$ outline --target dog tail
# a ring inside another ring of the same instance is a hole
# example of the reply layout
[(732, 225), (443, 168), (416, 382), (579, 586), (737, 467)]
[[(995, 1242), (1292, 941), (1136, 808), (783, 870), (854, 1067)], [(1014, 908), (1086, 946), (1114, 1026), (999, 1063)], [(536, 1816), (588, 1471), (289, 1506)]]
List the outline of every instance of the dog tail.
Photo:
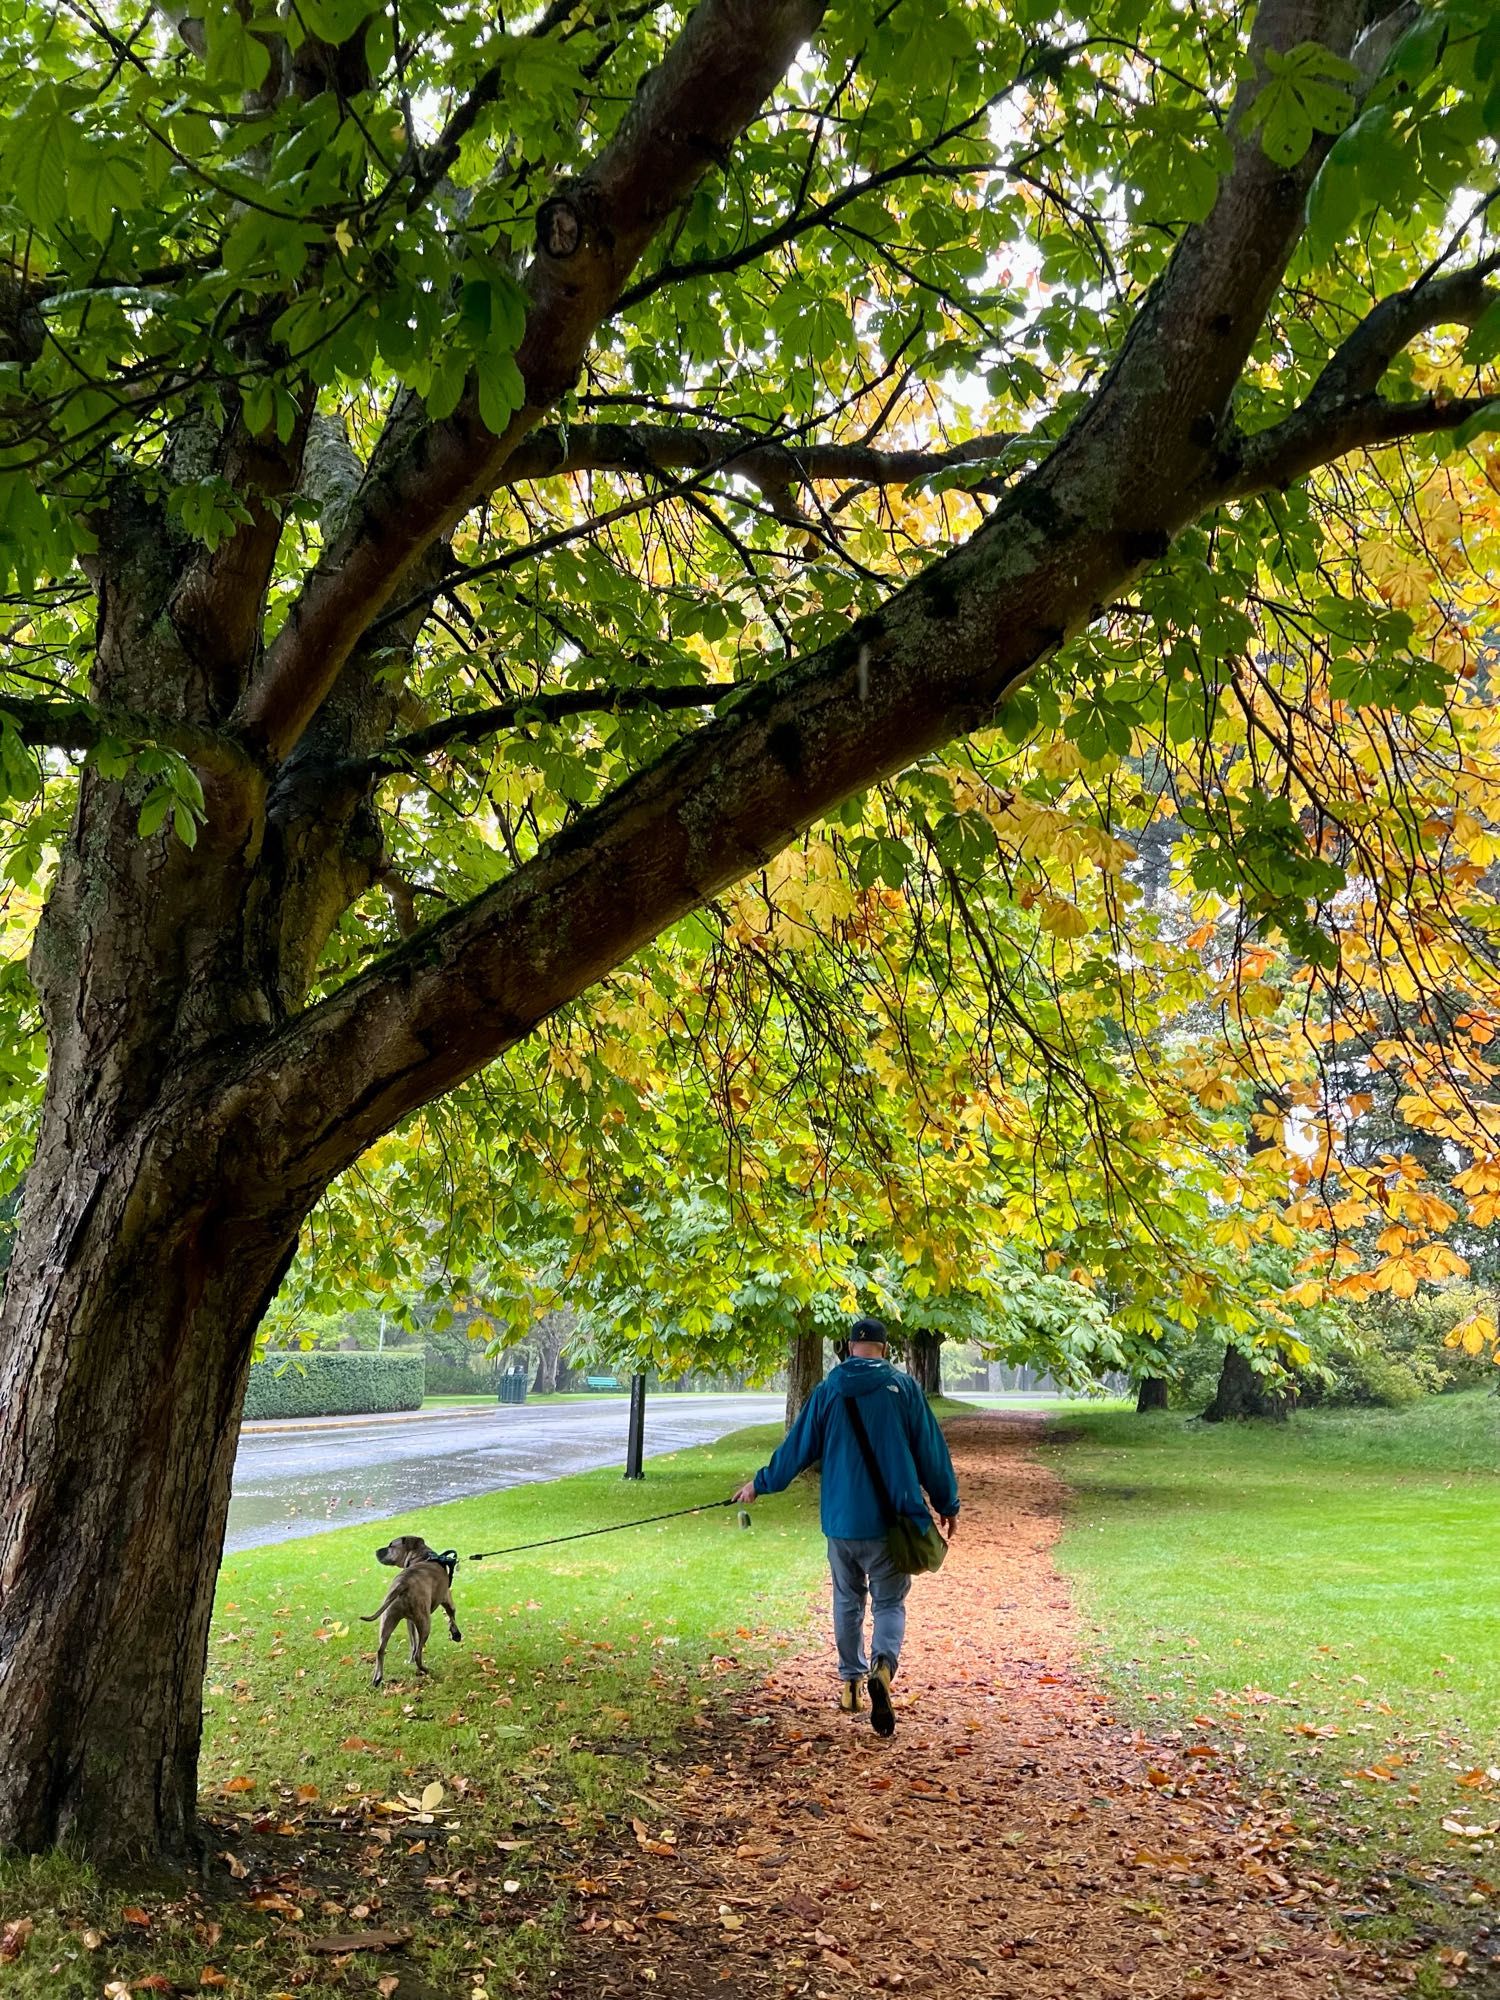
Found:
[(374, 1614), (360, 1614), (360, 1622), (376, 1622), (382, 1614), (383, 1606)]

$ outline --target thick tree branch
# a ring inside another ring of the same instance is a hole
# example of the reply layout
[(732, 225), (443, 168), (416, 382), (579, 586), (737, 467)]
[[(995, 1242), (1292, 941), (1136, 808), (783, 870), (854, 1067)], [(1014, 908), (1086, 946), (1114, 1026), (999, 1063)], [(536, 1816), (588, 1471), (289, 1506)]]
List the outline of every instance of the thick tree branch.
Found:
[(1379, 383), (1402, 351), (1423, 333), (1445, 325), (1473, 326), (1500, 297), (1500, 289), (1486, 281), (1500, 268), (1500, 252), (1470, 268), (1424, 280), (1379, 302), (1341, 343), (1299, 407), (1280, 422), (1231, 445), (1226, 455), (1220, 497), (1235, 498), (1294, 483), (1318, 466), (1353, 451), (1389, 444), (1407, 437), (1456, 428), (1500, 394), (1452, 398), (1440, 394), (1407, 403), (1391, 403), (1377, 393)]
[(561, 191), (539, 214), (539, 244), (527, 277), (529, 305), (526, 333), (517, 358), (527, 399), (497, 437), (487, 430), (472, 389), (450, 419), (421, 426), (398, 457), (367, 480), (347, 527), (317, 566), (245, 698), (239, 719), (250, 739), (280, 758), (295, 744), (363, 633), (390, 600), (416, 557), (493, 487), (513, 450), (575, 379), (592, 336), (662, 224), (756, 117), (821, 17), (824, 0), (702, 0), (660, 66), (646, 78), (610, 143), (580, 181)]
[(1307, 405), (1333, 406), (1372, 394), (1398, 355), (1423, 333), (1445, 325), (1473, 326), (1490, 306), (1500, 300), (1500, 289), (1486, 282), (1500, 267), (1500, 251), (1473, 267), (1424, 280), (1379, 302), (1342, 342), (1309, 393)]
[(1493, 394), (1451, 399), (1438, 396), (1397, 404), (1377, 396), (1367, 396), (1344, 406), (1318, 410), (1304, 408), (1282, 423), (1248, 440), (1218, 496), (1224, 500), (1246, 498), (1270, 490), (1285, 490), (1311, 472), (1353, 452), (1391, 445), (1409, 438), (1455, 430), (1485, 410), (1500, 410), (1500, 386)]
[(86, 753), (109, 741), (131, 746), (155, 745), (178, 752), (198, 770), (241, 779), (256, 774), (256, 767), (240, 746), (223, 733), (179, 720), (128, 713), (103, 711), (87, 703), (48, 702), (0, 692), (0, 724), (12, 725), (21, 742), (31, 748), (52, 748), (72, 753)]

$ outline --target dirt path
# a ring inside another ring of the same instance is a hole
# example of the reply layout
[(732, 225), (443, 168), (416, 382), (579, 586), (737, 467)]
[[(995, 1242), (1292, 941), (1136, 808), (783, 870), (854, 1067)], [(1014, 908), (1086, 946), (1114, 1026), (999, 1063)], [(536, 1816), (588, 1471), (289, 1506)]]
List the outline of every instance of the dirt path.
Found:
[(1205, 1743), (1144, 1740), (1119, 1724), (1076, 1666), (1077, 1617), (1049, 1555), (1058, 1533), (1059, 1483), (1027, 1450), (1035, 1419), (967, 1419), (949, 1429), (965, 1500), (960, 1543), (942, 1574), (916, 1581), (893, 1741), (834, 1713), (831, 1644), (782, 1663), (733, 1720), (704, 1735), (701, 1760), (643, 1804), (631, 1846), (593, 1857), (578, 1884), (566, 1971), (553, 1985), (558, 2000), (624, 1995), (846, 1995), (921, 1992), (1102, 2000), (1299, 2000), (1385, 1991), (1404, 1974), (1335, 1939), (1327, 1919), (1334, 1886), (1304, 1865), (1292, 1831), (1237, 1785), (1230, 1758), (1204, 1755)]

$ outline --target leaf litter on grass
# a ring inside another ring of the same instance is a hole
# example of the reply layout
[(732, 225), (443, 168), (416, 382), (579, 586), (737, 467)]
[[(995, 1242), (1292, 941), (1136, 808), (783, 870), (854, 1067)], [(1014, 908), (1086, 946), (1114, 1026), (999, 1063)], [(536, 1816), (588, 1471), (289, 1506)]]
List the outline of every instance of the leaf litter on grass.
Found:
[(1448, 1944), (1440, 1958), (1352, 1940), (1350, 1895), (1277, 1794), (1259, 1790), (1246, 1771), (1243, 1742), (1167, 1732), (1158, 1740), (1123, 1726), (1078, 1669), (1078, 1630), (1069, 1594), (1050, 1557), (1059, 1529), (1060, 1482), (1025, 1449), (1036, 1433), (1024, 1420), (999, 1416), (960, 1421), (949, 1430), (966, 1502), (954, 1560), (913, 1587), (906, 1654), (897, 1687), (898, 1733), (889, 1743), (833, 1711), (834, 1663), (826, 1645), (787, 1660), (729, 1712), (699, 1724), (700, 1749), (661, 1798), (674, 1838), (622, 1840), (592, 1854), (573, 1885), (570, 1947), (553, 2000), (607, 2000), (649, 1987), (672, 1996), (948, 1992), (1169, 2000), (1359, 2000), (1394, 1986), (1459, 1987), (1474, 1970), (1464, 1949)]

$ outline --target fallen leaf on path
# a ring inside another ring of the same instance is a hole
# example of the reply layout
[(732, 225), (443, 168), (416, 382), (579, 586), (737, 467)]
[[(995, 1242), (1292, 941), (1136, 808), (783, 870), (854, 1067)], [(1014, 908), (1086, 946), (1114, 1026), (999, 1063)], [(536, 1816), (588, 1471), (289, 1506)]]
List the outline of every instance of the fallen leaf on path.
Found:
[(245, 1879), (249, 1872), (247, 1866), (235, 1855), (230, 1851), (225, 1850), (221, 1853), (220, 1857), (225, 1863), (231, 1876), (238, 1880)]
[(258, 1910), (283, 1914), (300, 1921), (304, 1911), (288, 1897), (278, 1892), (263, 1892), (250, 1898), (250, 1906)]
[(870, 1842), (877, 1842), (883, 1838), (881, 1833), (860, 1821), (851, 1819), (847, 1823), (847, 1830), (853, 1837)]
[(656, 1856), (671, 1858), (676, 1856), (677, 1851), (675, 1839), (671, 1837), (657, 1838), (652, 1837), (646, 1824), (637, 1818), (630, 1821), (638, 1844), (646, 1853)]

